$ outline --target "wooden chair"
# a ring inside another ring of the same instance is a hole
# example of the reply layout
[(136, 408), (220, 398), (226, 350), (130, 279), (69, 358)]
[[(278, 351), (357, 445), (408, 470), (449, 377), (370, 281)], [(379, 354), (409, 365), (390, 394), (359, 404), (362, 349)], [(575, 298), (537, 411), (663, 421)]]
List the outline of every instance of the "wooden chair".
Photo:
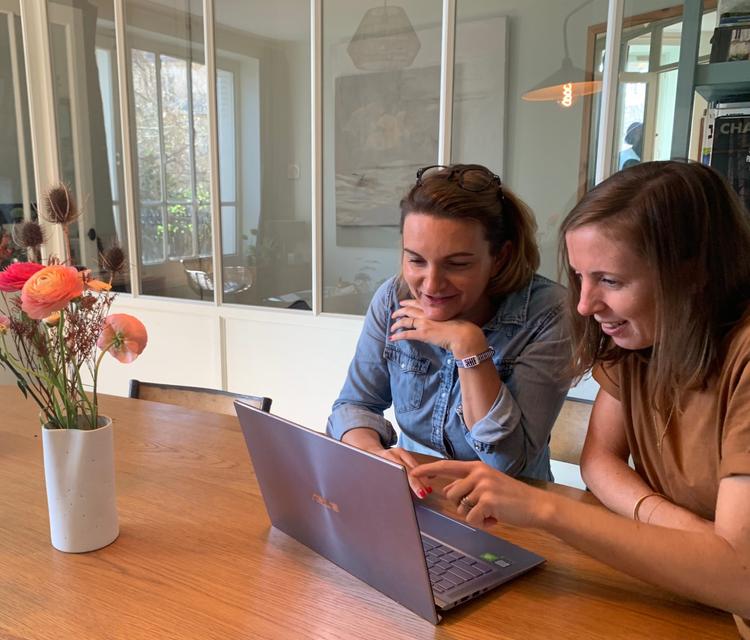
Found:
[(129, 390), (128, 397), (154, 401), (177, 405), (189, 408), (230, 415), (236, 415), (233, 403), (235, 399), (241, 400), (263, 411), (268, 412), (272, 402), (271, 398), (246, 395), (219, 390), (197, 387), (173, 385), (147, 382), (131, 379), (129, 383)]
[(559, 415), (551, 431), (550, 448), (551, 459), (579, 465), (593, 403), (590, 401), (567, 398), (564, 403)]

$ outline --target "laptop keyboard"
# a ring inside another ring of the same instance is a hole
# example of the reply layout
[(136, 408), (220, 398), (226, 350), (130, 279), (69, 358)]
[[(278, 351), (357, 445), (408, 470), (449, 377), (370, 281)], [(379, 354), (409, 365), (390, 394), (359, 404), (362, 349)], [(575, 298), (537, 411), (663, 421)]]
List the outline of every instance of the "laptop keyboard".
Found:
[(482, 575), (489, 573), (491, 569), (484, 564), (451, 548), (441, 544), (432, 539), (422, 535), (422, 541), (431, 583), (434, 592), (443, 593)]

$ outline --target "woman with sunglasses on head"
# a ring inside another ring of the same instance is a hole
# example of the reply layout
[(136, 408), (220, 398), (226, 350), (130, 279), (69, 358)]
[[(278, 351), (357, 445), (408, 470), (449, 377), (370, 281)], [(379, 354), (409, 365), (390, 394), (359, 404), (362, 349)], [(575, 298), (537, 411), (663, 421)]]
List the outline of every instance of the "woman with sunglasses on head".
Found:
[(575, 374), (592, 370), (601, 387), (595, 402), (581, 461), (582, 478), (608, 511), (525, 485), (481, 464), (435, 463), (414, 469), (413, 475), (424, 482), (436, 473), (453, 479), (445, 491), (470, 524), (480, 525), (499, 520), (518, 525), (542, 528), (624, 572), (734, 614), (743, 637), (750, 637), (745, 618), (750, 618), (750, 220), (740, 201), (721, 176), (703, 165), (669, 161), (642, 164), (616, 174), (588, 193), (563, 222), (561, 230), (561, 262), (569, 280)]
[[(548, 442), (550, 432), (571, 381), (564, 371), (570, 355), (570, 344), (563, 321), (564, 289), (535, 273), (540, 261), (532, 213), (492, 172), (480, 165), (430, 166), (419, 170), (416, 182), (401, 202), (402, 272), (384, 283), (375, 293), (343, 388), (327, 423), (330, 435), (411, 468), (417, 466), (411, 450), (459, 460), (480, 460), (511, 475), (551, 479)], [(401, 432), (397, 445), (396, 432), (382, 414), (392, 403)], [(413, 479), (412, 490), (422, 498), (431, 490), (429, 484)]]

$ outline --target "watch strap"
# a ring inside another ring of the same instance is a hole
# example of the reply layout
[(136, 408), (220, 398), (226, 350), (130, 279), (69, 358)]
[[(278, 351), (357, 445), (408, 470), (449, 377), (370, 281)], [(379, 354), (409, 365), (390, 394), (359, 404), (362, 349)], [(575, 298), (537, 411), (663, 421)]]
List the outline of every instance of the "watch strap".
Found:
[(456, 358), (455, 361), (456, 366), (460, 368), (473, 368), (485, 361), (491, 359), (495, 352), (494, 348), (490, 346), (488, 349), (478, 354), (467, 357), (462, 359)]

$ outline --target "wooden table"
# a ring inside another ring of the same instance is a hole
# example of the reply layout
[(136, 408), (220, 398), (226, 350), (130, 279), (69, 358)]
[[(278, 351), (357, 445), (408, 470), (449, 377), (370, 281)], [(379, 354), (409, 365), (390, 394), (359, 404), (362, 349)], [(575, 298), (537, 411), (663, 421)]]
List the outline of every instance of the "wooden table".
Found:
[[(37, 411), (14, 387), (0, 387), (0, 638), (10, 640), (52, 638), (89, 639), (221, 638), (442, 639), (497, 639), (737, 638), (730, 615), (685, 601), (615, 571), (541, 532), (497, 525), (492, 531), (547, 558), (548, 562), (540, 568), (448, 614), (436, 628), (270, 526), (237, 421), (231, 417), (193, 411), (152, 402), (106, 397), (101, 400), (102, 413), (114, 417), (120, 537), (107, 548), (81, 555), (63, 554), (50, 545)], [(579, 500), (593, 500), (585, 492), (549, 485)]]

